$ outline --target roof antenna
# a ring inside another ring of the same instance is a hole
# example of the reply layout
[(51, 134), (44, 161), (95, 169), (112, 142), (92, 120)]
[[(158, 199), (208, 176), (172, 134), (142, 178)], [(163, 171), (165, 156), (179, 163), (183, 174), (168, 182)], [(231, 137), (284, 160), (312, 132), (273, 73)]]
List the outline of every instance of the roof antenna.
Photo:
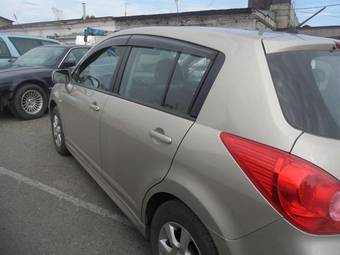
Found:
[(288, 29), (289, 32), (294, 33), (298, 33), (298, 29), (300, 28), (309, 21), (322, 12), (328, 7), (326, 6), (325, 6), (319, 10), (311, 16), (304, 21), (299, 24), (298, 26), (291, 28)]

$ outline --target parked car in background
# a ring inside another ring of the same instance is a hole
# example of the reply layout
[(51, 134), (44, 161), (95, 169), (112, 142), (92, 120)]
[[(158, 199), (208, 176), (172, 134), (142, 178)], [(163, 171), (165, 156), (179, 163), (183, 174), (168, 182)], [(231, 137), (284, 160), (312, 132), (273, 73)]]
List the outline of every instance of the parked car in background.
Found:
[(0, 35), (0, 67), (3, 66), (8, 65), (8, 63), (13, 61), (17, 58), (33, 48), (45, 45), (57, 45), (62, 43), (55, 40), (50, 39), (46, 38), (29, 36), (9, 35)]
[(177, 254), (184, 255), (305, 255), (338, 254), (340, 249), (340, 70), (340, 45), (335, 40), (279, 33), (192, 27), (149, 27), (118, 32), (116, 36), (95, 46), (71, 73), (67, 70), (55, 71), (53, 77), (55, 83), (50, 99), (52, 135), (58, 153), (65, 155), (70, 152), (103, 188), (144, 235), (150, 237), (153, 255)]
[(88, 50), (88, 46), (56, 45), (52, 46), (42, 46), (32, 49), (14, 61), (11, 65), (4, 69), (0, 69), (0, 110), (8, 106), (12, 113), (17, 117), (23, 119), (32, 119), (40, 117), (46, 112), (50, 91), (53, 85), (51, 78), (53, 70), (59, 68), (69, 68), (75, 66)]

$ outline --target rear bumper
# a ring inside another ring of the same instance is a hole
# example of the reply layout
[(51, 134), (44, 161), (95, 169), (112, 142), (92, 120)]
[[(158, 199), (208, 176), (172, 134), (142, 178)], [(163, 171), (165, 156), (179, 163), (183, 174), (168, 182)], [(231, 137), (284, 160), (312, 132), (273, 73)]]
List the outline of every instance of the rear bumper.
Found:
[(334, 255), (340, 254), (340, 235), (328, 236), (318, 236), (305, 233), (292, 226), (283, 219), (281, 219), (263, 228), (236, 240), (225, 240), (218, 236), (214, 235), (215, 242), (221, 255), (274, 255)]

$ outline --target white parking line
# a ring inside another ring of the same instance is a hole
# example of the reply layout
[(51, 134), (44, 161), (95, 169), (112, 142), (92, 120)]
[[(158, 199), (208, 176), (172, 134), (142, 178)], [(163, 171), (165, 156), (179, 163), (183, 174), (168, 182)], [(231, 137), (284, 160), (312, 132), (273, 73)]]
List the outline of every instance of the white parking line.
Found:
[(67, 194), (59, 190), (44, 184), (38, 181), (29, 178), (10, 170), (0, 167), (0, 175), (8, 176), (18, 181), (26, 184), (32, 187), (40, 190), (50, 194), (58, 198), (66, 201), (71, 203), (77, 207), (80, 207), (103, 217), (109, 218), (116, 222), (127, 226), (131, 226), (130, 222), (123, 216), (118, 214), (114, 214), (108, 210), (100, 207), (96, 205)]

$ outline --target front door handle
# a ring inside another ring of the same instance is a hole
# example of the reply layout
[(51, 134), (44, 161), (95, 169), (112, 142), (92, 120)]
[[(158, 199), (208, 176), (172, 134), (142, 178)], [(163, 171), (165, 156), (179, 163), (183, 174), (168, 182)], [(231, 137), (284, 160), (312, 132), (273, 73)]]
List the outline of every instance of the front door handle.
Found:
[(101, 108), (96, 104), (98, 103), (93, 102), (95, 103), (91, 103), (89, 106), (89, 108), (93, 111), (97, 112), (100, 111)]
[(150, 131), (149, 133), (150, 137), (154, 139), (159, 142), (166, 144), (171, 144), (172, 142), (172, 138), (166, 135), (165, 134), (164, 130), (160, 128), (156, 128), (156, 129)]

